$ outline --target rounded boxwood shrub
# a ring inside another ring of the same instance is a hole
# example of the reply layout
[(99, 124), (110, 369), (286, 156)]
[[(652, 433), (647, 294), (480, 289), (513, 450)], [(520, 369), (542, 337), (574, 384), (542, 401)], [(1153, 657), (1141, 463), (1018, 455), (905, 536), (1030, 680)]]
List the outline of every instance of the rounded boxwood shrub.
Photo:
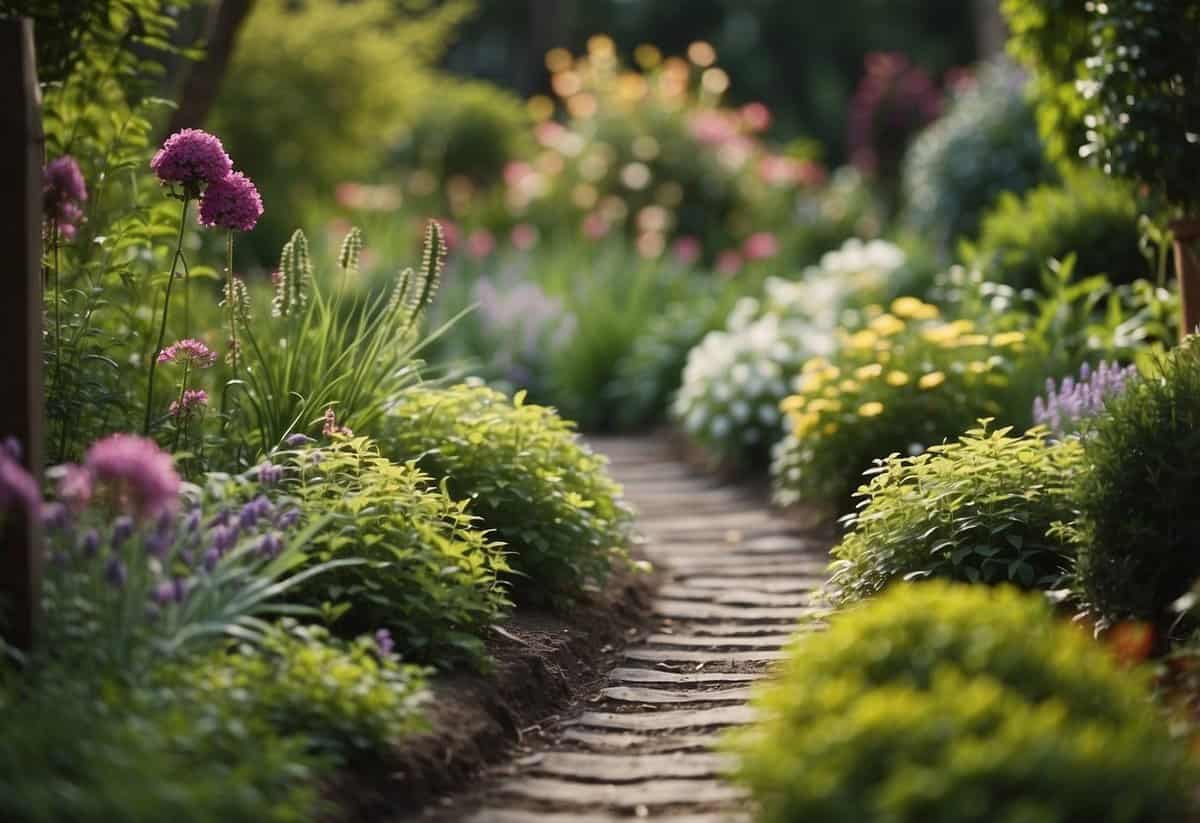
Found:
[(483, 385), (464, 384), (446, 388), (420, 388), (402, 393), (386, 421), (381, 439), (385, 451), (397, 460), (410, 460), (436, 478), (454, 498), (470, 501), (471, 509), (508, 549), (517, 595), (529, 602), (566, 602), (588, 585), (603, 584), (614, 560), (624, 556), (632, 517), (621, 498), (621, 489), (606, 472), (606, 459), (578, 441), (573, 425), (548, 407), (525, 404), (523, 391), (511, 398)]
[(1064, 577), (1072, 550), (1063, 536), (1051, 533), (1053, 524), (1071, 518), (1070, 493), (1073, 479), (1082, 465), (1082, 448), (1075, 438), (1053, 443), (1042, 429), (1023, 436), (1012, 436), (1010, 427), (988, 431), (986, 422), (954, 442), (932, 447), (917, 457), (892, 456), (881, 462), (873, 480), (856, 494), (861, 500), (858, 509), (844, 519), (850, 532), (832, 552), (835, 559), (831, 585), (840, 599), (850, 601), (873, 595), (894, 581), (933, 577), (983, 583), (1012, 582), (1025, 587), (1055, 587)]
[(1093, 419), (1083, 438), (1088, 471), (1080, 476), (1075, 504), (1080, 514), (1076, 538), (1079, 542), (1078, 581), (1088, 601), (1105, 617), (1116, 619), (1131, 617), (1168, 622), (1170, 605), (1200, 577), (1200, 429), (1200, 340), (1192, 336), (1160, 361), (1156, 373), (1129, 386), (1125, 391), (1109, 400), (1104, 413)]
[(1115, 283), (1128, 283), (1149, 274), (1148, 265), (1139, 248), (1138, 201), (1131, 186), (1093, 171), (1078, 171), (1067, 174), (1060, 185), (1042, 185), (1020, 196), (1010, 193), (1003, 193), (993, 209), (984, 216), (977, 245), (972, 251), (977, 259), (992, 272), (992, 279), (1019, 288), (1039, 288), (1049, 259), (1062, 260), (1071, 254), (1075, 255), (1074, 275), (1079, 278), (1105, 273)]
[(283, 483), (309, 521), (324, 523), (307, 544), (312, 563), (343, 559), (364, 561), (328, 570), (306, 582), (297, 593), (308, 604), (330, 608), (341, 633), (356, 634), (387, 627), (395, 637), (397, 649), (407, 658), (443, 665), (482, 654), (481, 635), (509, 609), (508, 591), (499, 576), (509, 570), (504, 554), (465, 499), (452, 497), (416, 465), (389, 461), (369, 439), (333, 433), (331, 442), (279, 455), (285, 469)]
[(1054, 175), (1044, 155), (1033, 113), (1024, 95), (1024, 76), (1005, 63), (985, 65), (974, 84), (958, 94), (950, 104), (945, 115), (918, 136), (909, 150), (904, 163), (903, 186), (910, 224), (920, 233), (935, 238), (944, 248), (961, 236), (975, 234), (982, 214), (1003, 190), (1019, 193)]
[(757, 697), (761, 725), (733, 739), (741, 760), (740, 775), (760, 805), (760, 823), (888, 821), (892, 823), (985, 823), (1031, 821), (1062, 823), (1164, 823), (1192, 818), (1196, 770), (1150, 702), (1144, 671), (1128, 671), (1077, 627), (1056, 620), (1043, 598), (1006, 587), (974, 587), (938, 581), (899, 585), (867, 604), (835, 617), (828, 631), (808, 635), (795, 644), (782, 677)]

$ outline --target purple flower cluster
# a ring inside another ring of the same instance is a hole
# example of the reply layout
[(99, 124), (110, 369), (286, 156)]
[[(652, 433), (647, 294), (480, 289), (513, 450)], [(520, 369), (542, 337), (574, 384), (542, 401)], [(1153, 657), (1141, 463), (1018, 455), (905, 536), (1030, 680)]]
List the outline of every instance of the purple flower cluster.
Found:
[(1039, 397), (1034, 400), (1033, 415), (1036, 423), (1045, 425), (1058, 435), (1063, 436), (1078, 428), (1080, 422), (1101, 413), (1108, 399), (1122, 393), (1138, 374), (1135, 366), (1122, 367), (1102, 361), (1094, 370), (1086, 363), (1081, 367), (1078, 379), (1068, 376), (1057, 385), (1053, 379), (1046, 380), (1046, 397)]
[(162, 183), (182, 186), (186, 198), (200, 197), (199, 218), (200, 225), (239, 231), (252, 231), (263, 212), (262, 200), (252, 181), (242, 173), (233, 171), (233, 164), (219, 139), (213, 135), (198, 129), (184, 129), (170, 136), (151, 161), (151, 168)]
[(207, 406), (209, 399), (207, 392), (201, 389), (189, 389), (184, 391), (181, 397), (170, 404), (168, 412), (172, 418), (179, 419), (189, 417), (199, 409)]
[(564, 346), (576, 330), (576, 317), (563, 309), (562, 301), (550, 296), (537, 284), (509, 270), (494, 280), (486, 275), (478, 278), (473, 289), (474, 302), (478, 305), (478, 317), (493, 347), (490, 353), (491, 361), (514, 385), (527, 386), (530, 375), (540, 370), (533, 367), (549, 352)]
[(916, 133), (939, 116), (942, 106), (942, 97), (929, 75), (900, 53), (874, 53), (867, 56), (865, 63), (866, 72), (853, 97), (849, 116), (848, 141), (852, 163), (866, 174), (890, 177), (898, 173), (905, 148)]
[(216, 362), (216, 354), (201, 341), (193, 339), (183, 339), (164, 348), (158, 354), (157, 359), (158, 363), (175, 363), (192, 368), (209, 368)]
[(99, 492), (119, 511), (131, 512), (141, 519), (153, 519), (178, 509), (181, 481), (174, 468), (171, 455), (161, 449), (153, 440), (129, 434), (115, 434), (95, 442), (89, 449), (81, 466), (67, 466), (59, 487), (59, 496), (77, 509), (87, 505)]
[(208, 185), (200, 201), (199, 222), (206, 227), (216, 227), (239, 231), (251, 231), (264, 211), (261, 198), (253, 182), (241, 172), (234, 172)]
[(82, 204), (88, 200), (88, 191), (80, 168), (76, 160), (69, 155), (63, 155), (49, 163), (43, 170), (43, 205), (45, 215), (53, 221), (59, 233), (68, 239), (74, 238), (78, 223), (82, 217)]
[(213, 135), (198, 129), (184, 129), (170, 136), (151, 160), (151, 169), (162, 182), (180, 184), (194, 193), (204, 185), (218, 182), (232, 172), (233, 165), (220, 140)]

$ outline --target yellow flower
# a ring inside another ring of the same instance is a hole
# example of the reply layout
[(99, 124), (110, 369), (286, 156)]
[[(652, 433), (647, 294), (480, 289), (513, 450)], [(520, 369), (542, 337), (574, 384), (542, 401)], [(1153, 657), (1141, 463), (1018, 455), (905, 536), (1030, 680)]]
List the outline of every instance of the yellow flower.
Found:
[(926, 303), (919, 299), (909, 296), (905, 296), (895, 299), (891, 305), (892, 313), (902, 318), (921, 320), (935, 319), (940, 315), (937, 306)]
[(967, 367), (970, 372), (974, 374), (981, 374), (986, 372), (990, 369), (987, 363), (979, 361), (974, 361), (969, 363)]
[(788, 413), (797, 412), (803, 409), (807, 400), (803, 395), (791, 395), (780, 402), (779, 408), (783, 412)]
[(858, 416), (868, 418), (877, 416), (883, 412), (884, 408), (883, 404), (877, 401), (872, 401), (862, 405), (858, 410)]
[(924, 375), (918, 380), (918, 386), (923, 389), (930, 389), (939, 386), (945, 382), (945, 374), (940, 371), (935, 371)]
[(942, 344), (951, 343), (958, 338), (960, 333), (954, 324), (942, 324), (925, 329), (921, 333), (922, 338), (926, 341), (935, 344)]
[(869, 329), (865, 329), (847, 337), (847, 343), (850, 348), (868, 350), (872, 348), (876, 343), (878, 339), (878, 335)]
[(801, 371), (806, 374), (815, 373), (825, 369), (830, 365), (826, 359), (822, 357), (814, 357), (806, 361)]
[(898, 387), (906, 385), (910, 380), (909, 375), (903, 371), (893, 370), (887, 374), (886, 381), (890, 386)]
[(995, 334), (990, 341), (993, 346), (1000, 347), (1019, 344), (1025, 342), (1025, 333), (1018, 331)]
[(878, 377), (882, 374), (883, 368), (881, 364), (875, 363), (860, 367), (854, 373), (855, 377), (861, 380), (866, 380)]
[(824, 426), (822, 430), (824, 434), (829, 435), (834, 434), (838, 429), (838, 425), (834, 422), (830, 422)]
[(881, 336), (885, 337), (897, 334), (906, 328), (904, 321), (889, 313), (884, 313), (870, 322), (869, 328)]
[(856, 392), (860, 389), (860, 384), (854, 380), (848, 379), (843, 381), (839, 385), (839, 389), (843, 392), (851, 393)]
[(793, 418), (793, 432), (796, 437), (803, 437), (815, 426), (819, 419), (818, 415), (812, 414), (804, 414)]
[(959, 337), (958, 341), (958, 345), (963, 346), (981, 346), (988, 345), (989, 339), (987, 335), (979, 334), (970, 334)]

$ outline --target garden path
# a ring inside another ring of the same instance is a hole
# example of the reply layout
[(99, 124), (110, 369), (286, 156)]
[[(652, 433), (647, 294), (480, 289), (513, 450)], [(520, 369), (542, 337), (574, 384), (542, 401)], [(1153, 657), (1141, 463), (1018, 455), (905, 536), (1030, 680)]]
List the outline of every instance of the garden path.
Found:
[(638, 512), (644, 555), (665, 573), (656, 596), (651, 632), (624, 652), (623, 659), (583, 706), (542, 730), (534, 749), (503, 767), (480, 787), (468, 810), (454, 809), (451, 819), (479, 823), (609, 823), (632, 818), (678, 823), (739, 823), (750, 818), (744, 791), (722, 778), (730, 763), (713, 749), (723, 729), (753, 721), (747, 702), (751, 686), (784, 657), (783, 649), (799, 618), (813, 615), (808, 595), (823, 579), (828, 541), (773, 513), (759, 496), (696, 473), (675, 459), (666, 444), (649, 438), (593, 440), (594, 447), (610, 456), (613, 472)]

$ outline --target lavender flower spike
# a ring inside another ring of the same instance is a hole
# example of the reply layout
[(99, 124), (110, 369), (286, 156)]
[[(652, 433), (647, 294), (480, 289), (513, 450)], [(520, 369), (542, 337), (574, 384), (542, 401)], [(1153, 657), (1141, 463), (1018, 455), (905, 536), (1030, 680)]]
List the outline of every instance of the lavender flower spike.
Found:
[(1034, 399), (1033, 412), (1035, 422), (1046, 426), (1059, 437), (1063, 437), (1077, 430), (1080, 423), (1101, 413), (1108, 399), (1121, 394), (1138, 374), (1135, 366), (1122, 367), (1102, 361), (1094, 370), (1087, 363), (1081, 367), (1078, 380), (1070, 376), (1065, 377), (1057, 387), (1052, 379), (1047, 379), (1046, 396)]

